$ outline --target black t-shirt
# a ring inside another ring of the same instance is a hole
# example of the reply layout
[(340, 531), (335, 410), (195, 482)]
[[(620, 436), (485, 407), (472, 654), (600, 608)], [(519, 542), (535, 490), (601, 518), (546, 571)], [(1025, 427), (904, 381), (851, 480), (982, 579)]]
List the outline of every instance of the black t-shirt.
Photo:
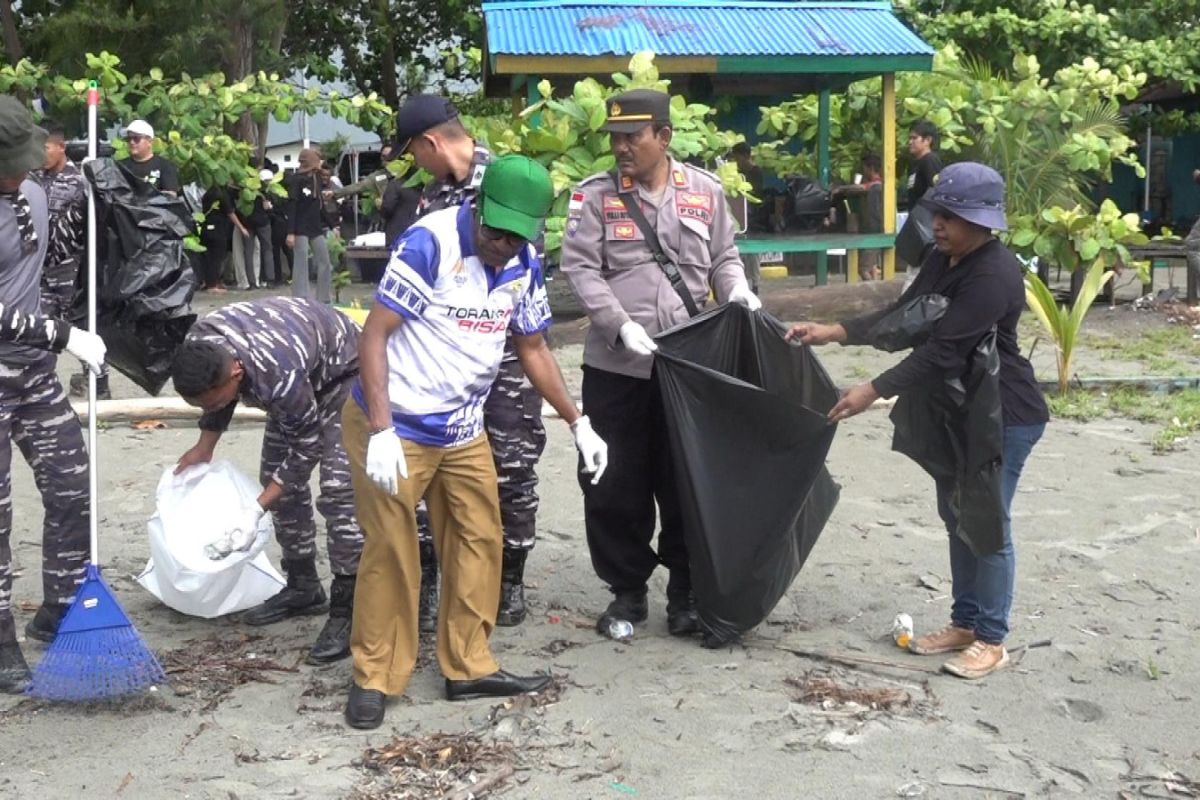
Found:
[(321, 214), (322, 200), (322, 193), (327, 183), (317, 171), (291, 173), (284, 181), (289, 190), (288, 215), (290, 222), (290, 233), (298, 236), (315, 237), (322, 236), (327, 228)]
[(940, 158), (935, 151), (931, 151), (916, 162), (909, 177), (909, 184), (907, 194), (909, 207), (912, 208), (933, 184), (936, 177), (942, 169), (943, 165)]
[(181, 187), (177, 168), (172, 162), (157, 155), (152, 155), (149, 159), (139, 162), (130, 158), (122, 159), (118, 163), (129, 171), (137, 178), (161, 191), (179, 192)]
[(847, 344), (865, 344), (866, 334), (877, 321), (917, 296), (934, 293), (947, 297), (950, 302), (945, 314), (936, 324), (928, 340), (914, 349), (905, 359), (872, 381), (877, 392), (888, 398), (922, 384), (962, 374), (975, 347), (994, 325), (997, 329), (997, 347), (1000, 363), (1000, 388), (1004, 425), (1034, 425), (1048, 421), (1048, 410), (1029, 361), (1020, 353), (1016, 325), (1026, 305), (1023, 272), (1017, 259), (999, 240), (993, 239), (950, 267), (948, 257), (935, 250), (925, 261), (915, 281), (897, 301), (883, 310), (841, 322), (847, 333)]
[(228, 239), (231, 235), (232, 224), (229, 215), (233, 209), (228, 191), (222, 187), (210, 187), (204, 194), (201, 201), (201, 207), (205, 217), (202, 234), (205, 239)]
[(240, 206), (235, 206), (235, 210), (238, 217), (247, 228), (252, 230), (269, 225), (271, 221), (265, 208), (262, 195), (257, 195), (254, 200), (254, 203), (250, 214), (245, 214), (241, 211)]

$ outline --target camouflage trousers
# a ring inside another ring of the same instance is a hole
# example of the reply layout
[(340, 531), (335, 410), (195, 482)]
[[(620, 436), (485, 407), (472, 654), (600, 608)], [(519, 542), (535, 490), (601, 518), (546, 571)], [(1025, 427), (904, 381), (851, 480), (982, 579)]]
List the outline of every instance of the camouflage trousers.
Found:
[(88, 461), (81, 426), (55, 373), (55, 357), (48, 355), (29, 366), (11, 367), (0, 364), (0, 642), (15, 641), (15, 628), (12, 613), (12, 557), (10, 540), (13, 520), (11, 477), (12, 444), (16, 445), (31, 468), (43, 502), (42, 566), (43, 598), (46, 603), (69, 603), (83, 577), (85, 563), (89, 557)]
[[(363, 544), (363, 534), (356, 517), (349, 465), (342, 437), (341, 412), (352, 382), (346, 381), (340, 386), (318, 397), (322, 424), (322, 454), (319, 464), (319, 491), (315, 506), (326, 521), (328, 558), (333, 575), (356, 575)], [(309, 475), (303, 481), (283, 487), (283, 494), (272, 510), (277, 538), (285, 559), (313, 559), (316, 553), (316, 526)], [(274, 419), (268, 417), (262, 446), (260, 478), (265, 485), (292, 447)]]
[[(538, 505), (536, 465), (545, 447), (546, 435), (541, 413), (542, 398), (527, 379), (519, 361), (510, 360), (503, 363), (484, 407), (484, 421), (498, 478), (498, 487), (504, 545), (508, 549), (530, 549), (534, 546)], [(418, 534), (421, 543), (433, 541), (423, 500), (417, 508)]]

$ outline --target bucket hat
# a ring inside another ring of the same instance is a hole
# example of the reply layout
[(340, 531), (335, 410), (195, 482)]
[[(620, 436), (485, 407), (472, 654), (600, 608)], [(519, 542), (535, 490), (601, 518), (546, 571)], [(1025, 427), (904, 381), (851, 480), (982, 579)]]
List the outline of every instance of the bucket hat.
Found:
[(30, 111), (22, 102), (10, 95), (0, 95), (0, 176), (15, 176), (43, 166), (45, 159), (45, 144), (47, 132), (34, 124)]
[(1002, 177), (992, 168), (978, 162), (958, 162), (945, 167), (941, 171), (932, 190), (918, 202), (930, 209), (943, 211), (990, 230), (1007, 230), (1005, 210), (1005, 185)]

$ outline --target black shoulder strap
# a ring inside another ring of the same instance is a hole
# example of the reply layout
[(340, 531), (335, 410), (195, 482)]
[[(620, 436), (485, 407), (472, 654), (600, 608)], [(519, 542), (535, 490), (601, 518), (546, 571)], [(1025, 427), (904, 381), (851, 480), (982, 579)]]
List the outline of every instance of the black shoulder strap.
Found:
[[(667, 257), (655, 232), (641, 209), (636, 196), (631, 192), (620, 191), (619, 196), (626, 210), (641, 232), (656, 262), (662, 270), (677, 293), (681, 298), (690, 317), (698, 316), (699, 310), (693, 297), (686, 285), (676, 264)], [(613, 177), (616, 186), (621, 187), (620, 176), (614, 172)]]

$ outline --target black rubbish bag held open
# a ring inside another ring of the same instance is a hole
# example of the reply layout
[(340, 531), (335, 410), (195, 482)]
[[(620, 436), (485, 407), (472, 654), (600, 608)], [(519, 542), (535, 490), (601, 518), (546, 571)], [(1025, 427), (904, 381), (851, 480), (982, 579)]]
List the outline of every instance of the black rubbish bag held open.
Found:
[(157, 191), (134, 178), (110, 158), (87, 162), (83, 168), (98, 201), (104, 254), (97, 297), (98, 331), (107, 346), (107, 362), (149, 393), (156, 396), (168, 380), (173, 356), (195, 319), (190, 303), (195, 290), (195, 277), (182, 242), (191, 231), (188, 221), (190, 217), (184, 200)]
[(698, 614), (708, 633), (723, 642), (759, 624), (771, 612), (802, 567), (837, 502), (839, 490), (824, 465), (836, 428), (825, 417), (840, 395), (810, 347), (785, 341), (786, 327), (763, 311), (752, 312), (737, 304), (724, 304), (657, 336), (655, 371), (665, 406), (677, 488), (679, 494)]

